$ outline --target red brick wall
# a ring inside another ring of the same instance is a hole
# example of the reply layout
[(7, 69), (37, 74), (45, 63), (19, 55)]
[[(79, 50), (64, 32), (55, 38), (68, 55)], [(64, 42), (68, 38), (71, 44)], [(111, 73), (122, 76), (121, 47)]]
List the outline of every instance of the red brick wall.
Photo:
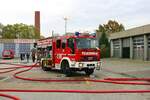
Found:
[(40, 36), (40, 11), (35, 11), (35, 31), (38, 37)]

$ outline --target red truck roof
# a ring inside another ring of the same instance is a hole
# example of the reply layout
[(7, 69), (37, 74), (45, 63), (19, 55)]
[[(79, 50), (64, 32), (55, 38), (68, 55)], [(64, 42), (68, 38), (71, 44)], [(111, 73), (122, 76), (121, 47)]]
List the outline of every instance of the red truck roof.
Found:
[(52, 45), (52, 39), (55, 39), (53, 40), (58, 39), (62, 39), (75, 38), (96, 38), (94, 36), (88, 35), (83, 35), (77, 36), (74, 35), (70, 36), (60, 36), (50, 37), (38, 40), (37, 42), (37, 46), (40, 47), (44, 47), (42, 48)]

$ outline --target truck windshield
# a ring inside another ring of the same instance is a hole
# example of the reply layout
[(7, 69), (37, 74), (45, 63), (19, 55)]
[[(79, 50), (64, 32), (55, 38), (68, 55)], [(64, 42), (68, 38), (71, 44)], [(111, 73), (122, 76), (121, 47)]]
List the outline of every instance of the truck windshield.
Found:
[(78, 38), (77, 40), (76, 38), (77, 48), (80, 49), (85, 49), (90, 48), (94, 48), (98, 47), (98, 43), (96, 39), (90, 38)]

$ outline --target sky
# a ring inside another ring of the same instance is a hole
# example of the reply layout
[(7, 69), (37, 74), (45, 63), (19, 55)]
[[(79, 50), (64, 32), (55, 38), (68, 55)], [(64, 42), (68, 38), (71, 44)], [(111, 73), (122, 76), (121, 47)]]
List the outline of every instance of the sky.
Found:
[(64, 34), (65, 32), (65, 27), (64, 29), (65, 24), (64, 17), (68, 17), (67, 24), (67, 32), (77, 32), (75, 31), (83, 32), (87, 31), (89, 32), (93, 32), (98, 28), (99, 24), (103, 24), (107, 23), (108, 20), (115, 20), (124, 25), (126, 29), (128, 29), (140, 26), (147, 24), (150, 24), (150, 0), (0, 0), (0, 23), (1, 23), (5, 25), (10, 24), (21, 23), (30, 24), (34, 25), (34, 12), (36, 11), (40, 11), (41, 15), (41, 31), (42, 35), (46, 37), (51, 36), (52, 29), (53, 31), (54, 29), (54, 33), (60, 34)]

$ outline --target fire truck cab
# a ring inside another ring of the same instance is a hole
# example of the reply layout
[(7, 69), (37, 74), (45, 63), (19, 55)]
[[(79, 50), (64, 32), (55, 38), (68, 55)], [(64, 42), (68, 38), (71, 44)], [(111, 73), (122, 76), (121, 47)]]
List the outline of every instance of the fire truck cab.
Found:
[(98, 47), (98, 43), (95, 37), (93, 36), (77, 36), (73, 35), (75, 36), (64, 36), (52, 37), (44, 39), (39, 40), (37, 43), (37, 58), (39, 61), (41, 65), (43, 70), (46, 71), (52, 69), (57, 69), (62, 70), (62, 72), (68, 76), (72, 74), (70, 73), (73, 71), (85, 71), (86, 74), (89, 75), (93, 73), (94, 71), (94, 69), (100, 69), (101, 65), (100, 56), (100, 50)]

